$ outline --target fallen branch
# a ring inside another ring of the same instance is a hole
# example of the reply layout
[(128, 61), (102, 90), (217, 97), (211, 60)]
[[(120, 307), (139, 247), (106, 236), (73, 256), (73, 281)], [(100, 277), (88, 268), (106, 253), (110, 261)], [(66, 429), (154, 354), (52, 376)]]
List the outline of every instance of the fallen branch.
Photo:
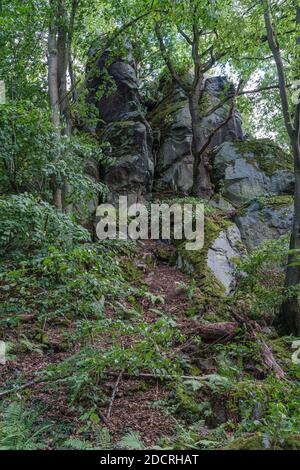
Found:
[[(184, 380), (195, 380), (204, 381), (209, 379), (212, 375), (196, 376), (188, 376), (184, 375), (180, 376), (170, 375), (158, 375), (150, 373), (144, 373), (134, 374), (122, 372), (122, 376), (127, 378), (146, 379), (151, 379), (172, 380), (180, 378)], [(0, 400), (5, 397), (18, 392), (22, 390), (36, 386), (36, 385), (57, 383), (67, 381), (71, 376), (66, 377), (52, 381), (43, 379), (44, 380), (33, 380), (26, 383), (17, 387), (14, 387), (6, 391), (0, 392)], [(111, 371), (103, 372), (103, 375), (115, 377), (119, 377), (121, 373)], [(104, 415), (99, 417), (105, 422), (105, 420), (108, 422), (107, 418)], [(115, 394), (117, 390), (116, 387)], [(120, 383), (121, 377), (119, 381)]]
[(113, 389), (113, 391), (109, 406), (107, 415), (107, 419), (110, 419), (112, 411), (113, 404), (118, 387), (121, 380), (122, 379), (123, 371), (121, 371), (118, 376), (117, 380)]
[(0, 392), (0, 400), (6, 396), (8, 396), (14, 393), (18, 392), (27, 388), (30, 388), (36, 385), (44, 384), (49, 383), (55, 383), (62, 382), (68, 380), (69, 377), (65, 377), (67, 378), (63, 378), (52, 381), (47, 380), (43, 379), (39, 380), (35, 380), (29, 381), (22, 385), (13, 388), (6, 391)]
[(258, 337), (257, 332), (261, 331), (260, 325), (256, 322), (252, 324), (241, 316), (236, 314), (233, 314), (234, 317), (239, 324), (243, 325), (250, 338), (255, 340), (260, 346), (260, 352), (262, 357), (263, 363), (270, 371), (274, 372), (276, 377), (279, 379), (283, 379), (285, 376), (285, 374), (281, 367), (278, 364), (273, 354), (272, 350), (264, 340), (260, 337)]
[[(164, 375), (160, 376), (155, 374), (149, 373), (141, 373), (137, 374), (125, 373), (125, 371), (122, 375), (127, 378), (133, 378), (140, 379), (138, 378), (149, 379), (153, 379), (158, 380), (156, 379), (167, 380), (172, 380), (180, 378), (184, 380), (196, 380), (203, 381), (208, 380), (211, 378), (211, 374), (207, 375), (199, 376), (192, 376), (184, 375), (180, 376), (170, 375)], [(105, 372), (106, 375), (111, 376), (118, 376), (118, 374), (119, 373), (107, 371), (109, 372)]]
[(274, 372), (276, 377), (282, 380), (285, 376), (285, 374), (281, 367), (279, 366), (274, 357), (273, 353), (271, 349), (263, 339), (258, 337), (255, 331), (253, 329), (252, 334), (252, 335), (257, 342), (260, 346), (260, 350), (264, 363), (265, 366), (270, 370)]
[(234, 322), (218, 322), (214, 323), (206, 322), (194, 322), (192, 330), (185, 333), (187, 335), (191, 334), (199, 336), (205, 341), (210, 342), (225, 342), (231, 340), (235, 336), (238, 327), (238, 323)]

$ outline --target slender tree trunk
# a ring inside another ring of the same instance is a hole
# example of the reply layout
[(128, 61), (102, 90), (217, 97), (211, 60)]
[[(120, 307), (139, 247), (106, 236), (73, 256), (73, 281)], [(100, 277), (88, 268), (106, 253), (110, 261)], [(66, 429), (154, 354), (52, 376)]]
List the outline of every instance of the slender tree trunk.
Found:
[[(59, 102), (58, 79), (58, 60), (57, 37), (56, 20), (55, 15), (49, 27), (48, 38), (48, 86), (49, 100), (51, 111), (51, 119), (55, 131), (58, 144), (59, 149), (60, 131), (60, 113)], [(58, 210), (62, 211), (63, 207), (62, 198), (62, 189), (57, 184), (55, 176), (53, 176), (51, 183), (53, 198), (53, 204)], [(59, 160), (59, 155), (57, 155), (55, 160)]]
[[(288, 97), (286, 85), (286, 75), (281, 55), (275, 23), (272, 18), (271, 5), (270, 0), (263, 0), (264, 12), (264, 17), (267, 35), (268, 43), (276, 65), (282, 112), (287, 132), (289, 136), (294, 159), (295, 190), (294, 191), (294, 211), (293, 224), (290, 242), (290, 253), (288, 257), (288, 264), (286, 269), (285, 286), (287, 298), (282, 304), (279, 315), (279, 326), (284, 334), (289, 334), (300, 335), (300, 305), (297, 291), (300, 283), (300, 266), (294, 265), (300, 252), (294, 251), (300, 249), (300, 147), (299, 143), (300, 125), (300, 104), (296, 105), (294, 110), (291, 109)], [(296, 24), (298, 27), (300, 19), (299, 7), (296, 7)], [(295, 291), (291, 292), (292, 287)], [(297, 37), (297, 44), (299, 43)]]
[[(59, 143), (62, 135), (70, 137), (72, 132), (72, 119), (67, 90), (67, 74), (70, 58), (70, 50), (76, 11), (78, 4), (78, 0), (73, 0), (72, 5), (72, 20), (71, 31), (69, 31), (68, 14), (65, 0), (48, 0), (52, 9), (52, 20), (49, 28), (48, 43), (48, 77), (49, 99), (51, 110), (51, 116), (53, 125), (56, 131), (57, 138)], [(66, 180), (60, 188), (54, 177), (52, 180), (53, 203), (59, 210), (72, 211), (72, 205), (68, 204), (64, 207), (64, 203), (71, 191), (70, 186)], [(61, 157), (60, 151), (56, 158), (57, 162)]]
[[(296, 135), (295, 135), (293, 144), (295, 184), (294, 197), (294, 213), (293, 224), (290, 242), (290, 249), (291, 251), (288, 257), (288, 265), (286, 271), (285, 286), (288, 296), (288, 289), (295, 287), (300, 283), (300, 265), (293, 265), (299, 256), (300, 251), (300, 149), (299, 142)], [(280, 327), (283, 334), (293, 334), (299, 337), (300, 333), (300, 308), (298, 291), (289, 297), (282, 304), (279, 317)]]
[(200, 153), (203, 146), (203, 130), (201, 127), (201, 116), (199, 104), (200, 97), (200, 93), (192, 92), (189, 98), (189, 106), (192, 124), (192, 153), (194, 158), (193, 169), (193, 184), (192, 191), (193, 195), (207, 199), (211, 197), (212, 193), (212, 189), (208, 167), (205, 153)]
[[(57, 40), (58, 58), (58, 67), (57, 71), (58, 81), (59, 109), (61, 121), (61, 134), (70, 138), (72, 133), (72, 119), (69, 101), (67, 91), (67, 72), (69, 63), (70, 51), (70, 47), (68, 33), (68, 17), (65, 0), (60, 0), (58, 10), (59, 23)], [(71, 192), (71, 188), (69, 183), (66, 180), (63, 185), (63, 202), (67, 200)], [(63, 204), (64, 211), (70, 213), (72, 212), (72, 204), (68, 203), (65, 205)]]

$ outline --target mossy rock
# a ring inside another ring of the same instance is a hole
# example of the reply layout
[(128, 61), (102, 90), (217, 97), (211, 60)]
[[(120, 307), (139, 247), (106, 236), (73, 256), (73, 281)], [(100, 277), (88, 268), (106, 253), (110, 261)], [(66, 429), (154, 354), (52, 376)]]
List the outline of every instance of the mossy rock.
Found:
[[(213, 213), (205, 217), (204, 232), (204, 245), (202, 249), (190, 251), (185, 248), (186, 241), (175, 242), (177, 246), (178, 254), (178, 264), (182, 269), (191, 273), (198, 279), (202, 291), (208, 299), (212, 296), (221, 298), (228, 293), (226, 284), (222, 284), (222, 277), (218, 279), (209, 266), (208, 254), (212, 252), (211, 248), (213, 247), (215, 241), (218, 239), (222, 231), (225, 235), (232, 226), (238, 231), (233, 222), (227, 219), (220, 213)], [(221, 256), (217, 250), (214, 255), (215, 257)], [(233, 264), (233, 260), (227, 259), (228, 263)]]
[(211, 157), (213, 165), (212, 177), (219, 192), (224, 198), (235, 206), (238, 207), (258, 197), (265, 197), (269, 195), (275, 195), (293, 194), (294, 178), (291, 157), (273, 142), (265, 139), (259, 140), (248, 140), (232, 142), (225, 142), (213, 152)]
[(172, 266), (174, 266), (176, 263), (176, 252), (170, 246), (166, 245), (162, 245), (158, 247), (156, 251), (156, 256), (162, 261), (167, 263)]
[(290, 155), (283, 151), (276, 143), (269, 139), (255, 139), (251, 140), (246, 140), (234, 143), (236, 150), (246, 156), (250, 153), (251, 157), (246, 160), (251, 163), (256, 162), (259, 166), (261, 170), (265, 172), (268, 176), (272, 176), (277, 170), (281, 169), (293, 171), (293, 164)]
[(242, 208), (237, 213), (235, 220), (241, 232), (243, 241), (247, 247), (250, 252), (263, 243), (270, 240), (275, 240), (289, 233), (292, 227), (294, 207), (293, 206), (293, 197), (289, 195), (278, 195), (274, 196), (258, 197)]
[(293, 196), (291, 195), (275, 195), (277, 196), (262, 197), (257, 199), (257, 201), (261, 204), (262, 208), (264, 207), (268, 207), (272, 208), (276, 210), (281, 208), (288, 207), (292, 204), (293, 204)]

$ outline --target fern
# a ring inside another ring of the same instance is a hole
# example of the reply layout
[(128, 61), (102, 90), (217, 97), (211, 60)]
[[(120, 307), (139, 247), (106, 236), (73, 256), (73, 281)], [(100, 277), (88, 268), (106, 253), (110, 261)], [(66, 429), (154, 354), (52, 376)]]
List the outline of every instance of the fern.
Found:
[(113, 450), (114, 448), (111, 438), (110, 434), (107, 428), (105, 428), (97, 431), (93, 442), (86, 441), (79, 438), (69, 438), (66, 442), (65, 440), (64, 446), (73, 450)]
[(129, 431), (127, 434), (126, 433), (118, 444), (118, 447), (122, 449), (137, 450), (143, 450), (146, 448), (138, 432)]
[(32, 431), (37, 418), (37, 413), (33, 413), (32, 411), (25, 410), (19, 403), (11, 403), (6, 410), (0, 413), (0, 450), (34, 450), (42, 448), (43, 446), (37, 439), (43, 431), (50, 427), (49, 425), (39, 428), (34, 434)]

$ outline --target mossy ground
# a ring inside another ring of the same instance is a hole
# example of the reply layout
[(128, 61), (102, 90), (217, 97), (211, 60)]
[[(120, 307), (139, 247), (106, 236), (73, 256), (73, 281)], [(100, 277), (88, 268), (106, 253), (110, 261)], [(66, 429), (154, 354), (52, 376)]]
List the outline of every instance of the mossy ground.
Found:
[(259, 433), (248, 437), (244, 437), (236, 439), (224, 448), (224, 450), (274, 450), (300, 450), (300, 435), (295, 434), (281, 439), (276, 439), (269, 441), (268, 439), (264, 439), (263, 435)]

